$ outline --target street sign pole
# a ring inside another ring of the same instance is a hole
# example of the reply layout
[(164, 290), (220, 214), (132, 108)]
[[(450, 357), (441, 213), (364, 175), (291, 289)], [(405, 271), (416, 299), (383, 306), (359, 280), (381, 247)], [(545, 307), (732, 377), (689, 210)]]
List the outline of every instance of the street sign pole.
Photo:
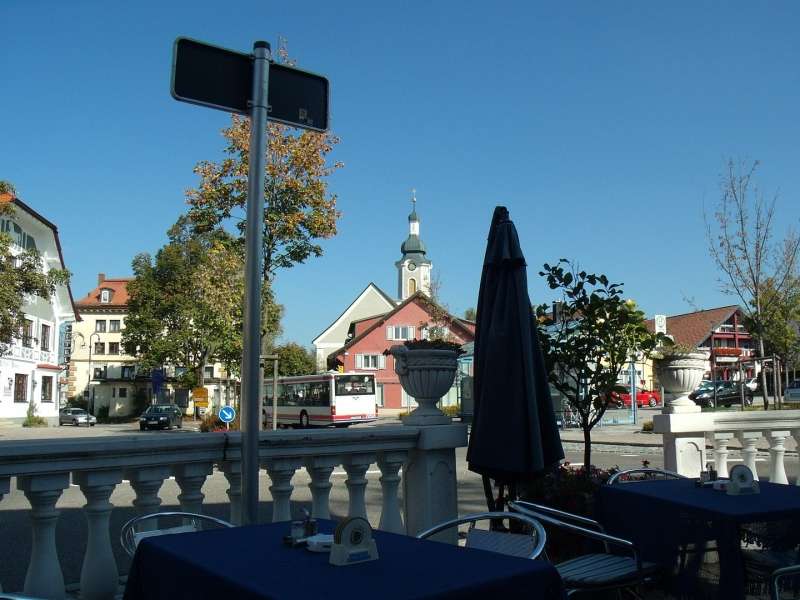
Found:
[(266, 41), (257, 41), (254, 45), (252, 100), (250, 111), (251, 122), (247, 206), (245, 276), (245, 304), (243, 332), (242, 389), (241, 412), (242, 436), (242, 524), (256, 524), (258, 514), (258, 480), (259, 476), (258, 449), (259, 440), (260, 368), (259, 362), (260, 350), (263, 228), (265, 161), (267, 138), (266, 130), (268, 113), (267, 99), (270, 46)]

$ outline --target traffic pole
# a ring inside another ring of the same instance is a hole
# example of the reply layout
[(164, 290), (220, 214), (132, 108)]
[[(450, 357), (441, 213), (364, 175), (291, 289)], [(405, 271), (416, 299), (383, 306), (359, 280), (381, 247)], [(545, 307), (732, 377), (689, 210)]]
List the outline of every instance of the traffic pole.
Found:
[(242, 389), (241, 393), (242, 465), (242, 525), (258, 523), (258, 492), (259, 467), (258, 454), (259, 439), (260, 371), (260, 348), (262, 273), (263, 259), (262, 254), (264, 211), (264, 187), (267, 134), (266, 130), (268, 113), (267, 99), (270, 47), (266, 41), (256, 41), (253, 48), (253, 82), (250, 111), (251, 124), (247, 204), (245, 274), (245, 298), (243, 330)]

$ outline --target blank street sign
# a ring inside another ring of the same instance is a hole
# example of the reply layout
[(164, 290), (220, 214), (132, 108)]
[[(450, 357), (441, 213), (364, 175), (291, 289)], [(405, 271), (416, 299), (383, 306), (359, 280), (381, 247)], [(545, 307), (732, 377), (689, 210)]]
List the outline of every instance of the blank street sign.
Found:
[[(174, 44), (171, 93), (175, 99), (204, 106), (247, 115), (252, 91), (252, 56), (186, 38), (178, 38)], [(284, 65), (270, 63), (268, 93), (268, 119), (301, 128), (323, 131), (328, 129), (329, 83), (325, 77)]]

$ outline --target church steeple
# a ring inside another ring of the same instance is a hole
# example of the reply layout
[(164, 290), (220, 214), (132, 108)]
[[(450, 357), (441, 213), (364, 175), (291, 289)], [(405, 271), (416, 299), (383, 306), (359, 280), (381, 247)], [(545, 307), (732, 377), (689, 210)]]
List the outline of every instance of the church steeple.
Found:
[(398, 298), (404, 300), (419, 290), (430, 295), (430, 274), (432, 266), (431, 261), (427, 258), (425, 246), (419, 236), (420, 221), (416, 211), (416, 190), (412, 190), (412, 212), (408, 215), (409, 229), (408, 237), (401, 245), (402, 258), (395, 264), (398, 269)]

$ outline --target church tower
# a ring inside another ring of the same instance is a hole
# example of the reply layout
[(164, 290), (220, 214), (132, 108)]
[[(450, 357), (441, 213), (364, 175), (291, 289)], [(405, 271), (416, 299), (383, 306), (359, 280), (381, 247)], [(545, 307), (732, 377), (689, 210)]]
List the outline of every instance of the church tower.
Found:
[(416, 194), (412, 189), (412, 212), (408, 215), (409, 227), (409, 234), (407, 238), (401, 245), (402, 258), (395, 263), (398, 271), (398, 298), (403, 301), (418, 291), (430, 295), (432, 262), (426, 257), (426, 248), (419, 236), (419, 218), (416, 212)]

